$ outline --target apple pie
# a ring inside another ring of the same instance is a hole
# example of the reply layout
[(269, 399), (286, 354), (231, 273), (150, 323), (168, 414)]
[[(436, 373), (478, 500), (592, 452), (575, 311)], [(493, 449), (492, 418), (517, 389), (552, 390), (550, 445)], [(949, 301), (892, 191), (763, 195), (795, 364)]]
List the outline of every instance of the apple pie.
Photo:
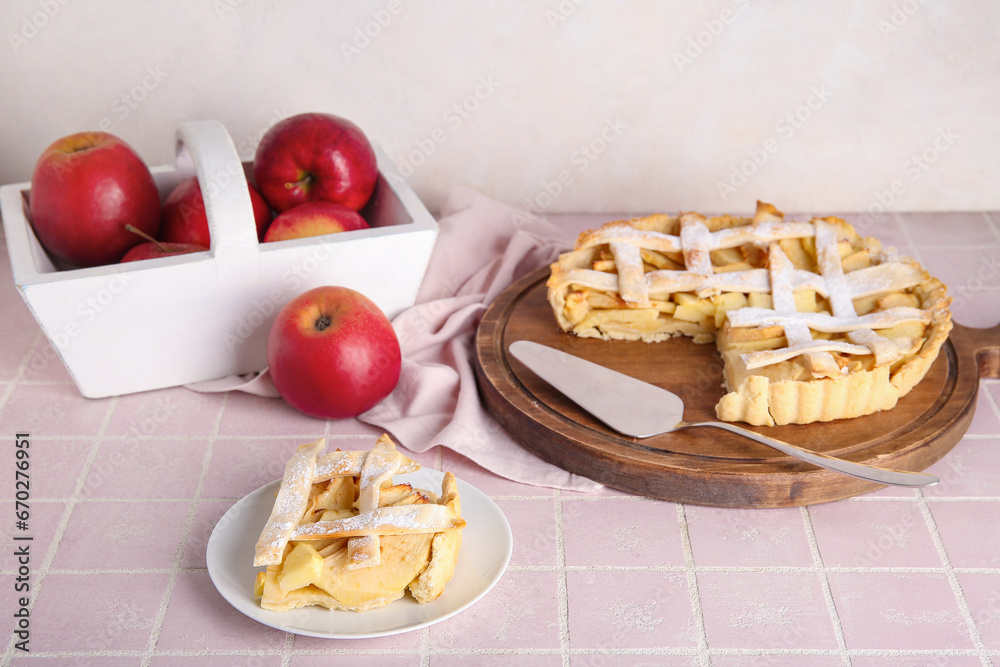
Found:
[(686, 335), (698, 343), (715, 343), (724, 363), (724, 393), (716, 407), (718, 419), (761, 425), (805, 423), (855, 417), (891, 408), (924, 377), (952, 328), (946, 287), (913, 260), (901, 257), (874, 238), (861, 237), (851, 225), (835, 217), (786, 222), (780, 210), (760, 201), (752, 218), (683, 213), (678, 216), (657, 215), (609, 223), (580, 235), (573, 250), (561, 255), (551, 268), (547, 294), (560, 329), (582, 337), (653, 342)]
[(288, 462), (271, 513), (255, 547), (254, 565), (267, 567), (257, 575), (254, 592), (264, 610), (283, 611), (313, 605), (339, 610), (361, 611), (382, 607), (402, 597), (407, 590), (419, 604), (435, 600), (454, 575), (464, 525), (456, 479), (450, 471), (443, 476), (441, 495), (406, 484), (393, 484), (393, 475), (417, 471), (421, 466), (399, 452), (388, 435), (382, 435), (370, 451), (336, 451), (324, 454), (324, 439), (300, 446)]

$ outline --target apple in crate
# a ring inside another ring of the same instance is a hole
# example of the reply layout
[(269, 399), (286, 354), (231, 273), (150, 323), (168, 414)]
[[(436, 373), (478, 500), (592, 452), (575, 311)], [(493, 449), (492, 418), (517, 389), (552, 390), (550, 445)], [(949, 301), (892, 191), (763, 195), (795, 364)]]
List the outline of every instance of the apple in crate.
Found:
[(368, 224), (361, 215), (354, 210), (338, 204), (322, 201), (324, 202), (306, 202), (277, 215), (265, 234), (264, 241), (268, 242), (315, 236), (368, 228)]
[(118, 262), (129, 249), (143, 240), (125, 229), (128, 223), (153, 236), (157, 235), (160, 224), (160, 200), (152, 175), (142, 160), (128, 144), (114, 135), (102, 132), (81, 132), (61, 138), (50, 145), (37, 160), (32, 176), (29, 209), (32, 226), (40, 243), (53, 256), (80, 268)]
[(339, 286), (321, 286), (303, 293), (286, 304), (280, 311), (269, 332), (267, 356), (270, 377), (280, 395), (293, 407), (312, 417), (334, 419), (354, 417), (377, 405), (394, 389), (399, 380), (401, 361), (399, 342), (388, 318), (369, 298), (354, 290)]
[(151, 259), (180, 254), (186, 254), (207, 251), (208, 247), (192, 243), (184, 243), (162, 242), (151, 237), (130, 225), (127, 225), (128, 230), (147, 240), (133, 247), (121, 258), (121, 263)]
[[(210, 236), (204, 200), (197, 177), (192, 177), (181, 182), (174, 188), (163, 202), (161, 227), (159, 238), (163, 242), (195, 244), (210, 247)], [(268, 205), (257, 189), (248, 183), (249, 192), (252, 205), (258, 240), (262, 241), (271, 219), (271, 212)]]
[(352, 122), (330, 114), (306, 113), (283, 119), (268, 129), (258, 145), (254, 161), (254, 179), (258, 188), (271, 207), (280, 213), (308, 201), (331, 201), (359, 211), (369, 200), (374, 190), (378, 175), (374, 150), (362, 130)]

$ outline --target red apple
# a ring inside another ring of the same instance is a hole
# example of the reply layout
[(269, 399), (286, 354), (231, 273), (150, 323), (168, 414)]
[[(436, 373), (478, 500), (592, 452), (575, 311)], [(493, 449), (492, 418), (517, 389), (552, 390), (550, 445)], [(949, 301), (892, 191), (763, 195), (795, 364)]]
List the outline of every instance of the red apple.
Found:
[(264, 241), (268, 242), (323, 235), (345, 231), (368, 228), (368, 224), (359, 213), (344, 206), (330, 202), (308, 202), (292, 208), (278, 215), (267, 230)]
[(207, 251), (208, 248), (196, 244), (180, 243), (152, 242), (145, 242), (131, 248), (122, 259), (121, 263), (150, 259), (180, 254), (186, 254), (198, 252)]
[[(162, 221), (159, 239), (167, 242), (196, 244), (210, 248), (210, 236), (204, 201), (197, 177), (191, 177), (178, 184), (165, 199), (162, 208)], [(262, 241), (271, 219), (270, 208), (257, 189), (248, 183), (258, 239)]]
[(257, 148), (254, 161), (254, 179), (261, 193), (275, 211), (281, 212), (308, 201), (331, 201), (359, 211), (369, 200), (375, 187), (378, 175), (374, 150), (360, 127), (347, 120), (330, 114), (306, 113), (293, 116), (280, 121), (268, 129)]
[(160, 223), (160, 203), (157, 188), (147, 166), (128, 144), (111, 134), (100, 132), (82, 132), (59, 139), (48, 147), (39, 158), (33, 172), (29, 206), (32, 225), (41, 244), (51, 255), (74, 265), (84, 267), (118, 262), (129, 248), (141, 242), (140, 238), (124, 229), (127, 223), (153, 236), (157, 234)]
[(191, 243), (183, 243), (161, 242), (156, 240), (130, 225), (127, 225), (128, 230), (148, 240), (144, 243), (134, 246), (121, 258), (121, 263), (162, 257), (179, 254), (185, 254), (206, 251), (207, 247)]
[(269, 333), (267, 353), (270, 377), (281, 396), (291, 405), (305, 414), (320, 418), (338, 419), (357, 416), (379, 403), (395, 388), (400, 375), (401, 355), (398, 340), (390, 322), (381, 310), (363, 294), (348, 288), (337, 286), (323, 286), (308, 291), (293, 299), (281, 309)]

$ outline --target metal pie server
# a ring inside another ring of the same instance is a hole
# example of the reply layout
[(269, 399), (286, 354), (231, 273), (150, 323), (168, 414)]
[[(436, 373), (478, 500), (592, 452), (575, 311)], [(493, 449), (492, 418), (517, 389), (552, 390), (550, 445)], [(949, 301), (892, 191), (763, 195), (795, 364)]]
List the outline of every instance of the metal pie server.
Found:
[(644, 438), (684, 428), (708, 426), (730, 431), (817, 466), (862, 479), (888, 485), (915, 487), (935, 485), (940, 479), (932, 474), (885, 469), (853, 462), (804, 449), (725, 422), (683, 422), (684, 405), (680, 397), (664, 389), (556, 349), (522, 339), (512, 343), (509, 348), (511, 354), (537, 375), (614, 430), (631, 437)]

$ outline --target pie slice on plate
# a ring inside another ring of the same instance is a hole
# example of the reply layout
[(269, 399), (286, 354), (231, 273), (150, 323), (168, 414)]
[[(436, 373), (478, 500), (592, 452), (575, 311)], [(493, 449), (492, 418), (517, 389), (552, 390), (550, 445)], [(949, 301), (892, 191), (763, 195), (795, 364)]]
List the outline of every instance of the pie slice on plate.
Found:
[(419, 604), (435, 600), (454, 575), (464, 525), (456, 479), (452, 473), (445, 473), (440, 494), (392, 482), (393, 475), (418, 470), (420, 465), (400, 453), (386, 434), (368, 452), (334, 452), (320, 456), (326, 444), (322, 439), (299, 447), (287, 464), (270, 517), (255, 547), (254, 566), (267, 566), (256, 578), (255, 594), (264, 610), (283, 611), (312, 605), (341, 610), (361, 611), (382, 607), (404, 596), (407, 590)]

